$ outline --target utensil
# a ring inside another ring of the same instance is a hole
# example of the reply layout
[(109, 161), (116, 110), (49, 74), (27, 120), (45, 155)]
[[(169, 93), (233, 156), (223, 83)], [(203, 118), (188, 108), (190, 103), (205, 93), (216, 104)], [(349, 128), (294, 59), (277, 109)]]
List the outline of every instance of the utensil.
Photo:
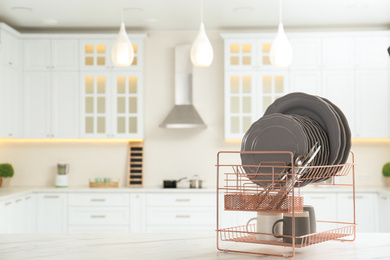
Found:
[(183, 177), (185, 178), (182, 178), (178, 180), (164, 180), (163, 183), (163, 188), (177, 188), (177, 183), (181, 181), (182, 180), (186, 179), (188, 177)]

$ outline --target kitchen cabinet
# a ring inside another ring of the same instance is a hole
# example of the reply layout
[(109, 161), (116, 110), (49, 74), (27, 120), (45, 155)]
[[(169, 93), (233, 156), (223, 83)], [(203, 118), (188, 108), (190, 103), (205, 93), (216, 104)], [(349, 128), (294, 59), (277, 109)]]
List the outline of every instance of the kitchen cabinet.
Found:
[(243, 135), (249, 128), (252, 123), (262, 116), (268, 106), (277, 98), (284, 95), (287, 91), (288, 87), (288, 79), (286, 70), (273, 67), (270, 62), (270, 49), (273, 38), (252, 39), (248, 38), (239, 39), (226, 35), (222, 35), (225, 39), (225, 62), (224, 60), (225, 74), (225, 139), (241, 139)]
[(111, 73), (99, 72), (83, 72), (81, 76), (81, 109), (80, 111), (81, 119), (80, 123), (82, 131), (81, 138), (116, 138), (139, 139), (143, 139), (143, 87), (142, 76), (140, 72), (115, 72)]
[(146, 202), (146, 195), (144, 194), (136, 194), (131, 193), (129, 196), (130, 202), (130, 232), (133, 233), (141, 233), (145, 232), (146, 226), (145, 212), (146, 206), (145, 208)]
[(122, 70), (131, 71), (142, 71), (143, 65), (143, 44), (142, 39), (145, 36), (138, 36), (130, 35), (129, 37), (133, 45), (134, 53), (134, 59), (132, 65), (129, 67), (121, 67), (115, 66), (112, 61), (111, 56), (111, 47), (115, 40), (116, 35), (107, 38), (85, 39), (80, 39), (80, 52), (81, 56), (79, 60), (81, 70), (106, 71), (124, 71)]
[[(281, 69), (271, 66), (269, 62), (269, 53), (273, 38), (268, 34), (221, 34), (224, 40), (225, 96), (225, 139), (241, 139), (251, 124), (261, 117), (268, 105), (273, 102), (275, 98), (269, 98), (264, 92), (264, 81), (258, 78), (259, 73), (268, 73), (272, 77), (272, 71), (279, 73), (283, 80), (283, 92), (273, 92), (274, 97), (292, 92), (304, 92), (309, 94), (322, 96), (339, 106), (346, 116), (351, 129), (352, 138), (390, 138), (390, 118), (387, 112), (390, 97), (388, 93), (389, 81), (389, 61), (387, 51), (390, 41), (390, 33), (386, 31), (379, 32), (309, 33), (291, 33), (287, 34), (293, 49), (293, 60), (289, 68)], [(240, 87), (243, 83), (245, 78), (250, 83), (251, 91), (246, 93), (240, 93)], [(377, 120), (372, 114), (384, 114), (381, 120)], [(234, 94), (234, 86), (239, 86)]]
[(386, 194), (378, 194), (378, 212), (379, 220), (378, 218), (379, 224), (379, 228), (378, 232), (390, 233), (390, 223), (389, 219), (390, 213), (390, 195)]
[[(355, 196), (356, 218), (357, 228), (357, 232), (367, 232), (371, 233), (374, 232), (378, 232), (377, 195), (376, 193), (357, 193)], [(351, 194), (343, 193), (338, 193), (338, 208), (337, 212), (339, 221), (346, 221), (352, 222), (353, 218), (353, 197)]]
[(33, 194), (29, 194), (27, 195), (17, 196), (14, 198), (0, 201), (0, 233), (35, 233), (35, 198)]
[(16, 69), (20, 68), (21, 46), (20, 34), (14, 30), (10, 27), (3, 23), (0, 23), (0, 37), (1, 63), (7, 67)]
[(23, 88), (24, 100), (24, 110), (23, 114), (24, 128), (24, 138), (79, 138), (79, 129), (78, 124), (79, 120), (78, 113), (79, 109), (78, 90), (78, 80), (79, 76), (77, 72), (67, 71), (62, 72), (58, 71), (48, 73), (44, 71), (26, 71), (24, 74)]
[(361, 138), (386, 138), (390, 137), (389, 102), (389, 74), (388, 69), (364, 70), (358, 69), (356, 73), (357, 75), (356, 79), (357, 85), (357, 115), (359, 119), (357, 123), (357, 132), (356, 137)]
[(36, 233), (67, 233), (67, 194), (59, 193), (38, 193), (37, 196), (36, 219)]
[(8, 66), (1, 65), (0, 70), (1, 79), (0, 80), (0, 116), (3, 123), (0, 127), (0, 136), (10, 138), (20, 138), (22, 134), (22, 112), (20, 78), (20, 74), (18, 70)]
[(68, 215), (68, 233), (78, 233), (90, 231), (94, 232), (115, 233), (120, 233), (129, 232), (129, 227), (130, 221), (129, 214), (130, 210), (129, 205), (129, 195), (125, 193), (120, 193), (116, 194), (112, 193), (70, 193), (68, 199), (69, 204)]
[(203, 194), (181, 193), (176, 193), (174, 194), (146, 194), (146, 232), (165, 232), (169, 233), (176, 232), (201, 232), (214, 231), (216, 226), (216, 203), (215, 194)]
[(45, 39), (47, 38), (32, 39), (28, 38), (23, 40), (23, 69), (31, 71), (32, 70), (38, 70), (40, 71), (45, 70), (50, 71), (61, 70), (59, 71), (71, 70), (73, 71), (78, 70), (79, 61), (78, 46), (79, 48), (78, 39), (69, 39), (65, 38), (57, 39)]

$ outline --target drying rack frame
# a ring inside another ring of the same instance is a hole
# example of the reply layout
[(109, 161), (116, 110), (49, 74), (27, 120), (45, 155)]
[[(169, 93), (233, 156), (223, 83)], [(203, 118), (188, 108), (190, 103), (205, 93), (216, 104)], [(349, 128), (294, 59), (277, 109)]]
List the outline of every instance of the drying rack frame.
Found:
[[(217, 230), (217, 249), (221, 251), (291, 258), (295, 256), (296, 248), (302, 248), (331, 240), (352, 241), (356, 240), (355, 185), (354, 154), (351, 150), (348, 163), (337, 165), (298, 167), (294, 166), (294, 154), (288, 151), (247, 152), (235, 151), (220, 151), (217, 155)], [(346, 186), (352, 188), (353, 220), (349, 222), (331, 221), (316, 221), (338, 226), (323, 231), (302, 236), (295, 236), (295, 213), (303, 212), (303, 197), (301, 193), (301, 185), (313, 182), (308, 185), (319, 185)], [(286, 243), (279, 241), (257, 240), (256, 235), (264, 235), (273, 236), (273, 234), (257, 232), (256, 224), (234, 226), (230, 227), (221, 227), (223, 213), (228, 211), (257, 212), (292, 213), (292, 236), (282, 235), (282, 237), (288, 237), (292, 239), (292, 243)], [(245, 153), (273, 155), (282, 155), (289, 158), (289, 163), (283, 162), (275, 162), (265, 165), (249, 165), (221, 163), (221, 157), (228, 155), (241, 155)], [(234, 249), (220, 245), (225, 242), (234, 242), (235, 247), (242, 244), (261, 244), (263, 248), (249, 249)], [(346, 183), (336, 183), (336, 178), (349, 175), (352, 179)], [(301, 175), (291, 174), (305, 167), (305, 173)], [(332, 183), (317, 183), (328, 178), (332, 178)], [(283, 173), (286, 177), (284, 181), (277, 181), (278, 177)], [(291, 248), (290, 252), (280, 252), (279, 248), (287, 248)], [(257, 169), (248, 175), (245, 169)], [(264, 173), (259, 173), (260, 167)], [(223, 202), (223, 210), (220, 209)], [(262, 181), (267, 182), (261, 185)]]

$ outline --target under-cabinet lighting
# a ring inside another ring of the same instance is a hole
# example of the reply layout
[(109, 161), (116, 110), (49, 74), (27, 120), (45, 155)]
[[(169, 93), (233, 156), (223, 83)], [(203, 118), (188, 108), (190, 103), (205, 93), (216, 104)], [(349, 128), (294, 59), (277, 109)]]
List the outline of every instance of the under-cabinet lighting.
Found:
[(145, 140), (141, 139), (16, 139), (4, 138), (0, 138), (0, 143), (120, 143), (137, 142), (141, 142)]

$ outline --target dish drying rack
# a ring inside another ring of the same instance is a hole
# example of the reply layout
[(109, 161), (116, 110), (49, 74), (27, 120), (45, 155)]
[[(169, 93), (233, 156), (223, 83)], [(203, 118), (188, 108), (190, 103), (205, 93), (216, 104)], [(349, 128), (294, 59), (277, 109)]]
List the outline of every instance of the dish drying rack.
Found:
[[(284, 257), (295, 257), (296, 248), (302, 248), (312, 245), (332, 240), (347, 241), (354, 241), (356, 237), (355, 190), (354, 154), (351, 150), (348, 160), (345, 164), (335, 165), (298, 167), (294, 166), (294, 154), (290, 152), (252, 152), (220, 151), (217, 156), (217, 248), (221, 251)], [(295, 236), (295, 223), (292, 227), (292, 236), (280, 235), (284, 237), (292, 237), (292, 243), (284, 243), (281, 239), (277, 241), (273, 240), (257, 240), (256, 235), (262, 235), (273, 236), (273, 234), (257, 232), (256, 224), (246, 225), (246, 221), (237, 226), (229, 226), (229, 212), (258, 212), (291, 213), (294, 224), (295, 213), (303, 212), (304, 198), (300, 190), (308, 183), (315, 185), (342, 186), (351, 188), (353, 208), (353, 220), (346, 222), (317, 220), (317, 224), (329, 226), (326, 230), (301, 236)], [(240, 158), (244, 153), (252, 154), (277, 155), (287, 156), (291, 158), (290, 162), (272, 162), (262, 165), (242, 165)], [(343, 183), (337, 183), (336, 178), (345, 177), (349, 180)], [(262, 168), (261, 173), (257, 170), (248, 174), (245, 170)], [(332, 178), (332, 183), (322, 183), (320, 182)], [(281, 175), (285, 176), (283, 180), (278, 180)], [(231, 163), (236, 161), (240, 163)], [(301, 175), (297, 174), (302, 171)]]

